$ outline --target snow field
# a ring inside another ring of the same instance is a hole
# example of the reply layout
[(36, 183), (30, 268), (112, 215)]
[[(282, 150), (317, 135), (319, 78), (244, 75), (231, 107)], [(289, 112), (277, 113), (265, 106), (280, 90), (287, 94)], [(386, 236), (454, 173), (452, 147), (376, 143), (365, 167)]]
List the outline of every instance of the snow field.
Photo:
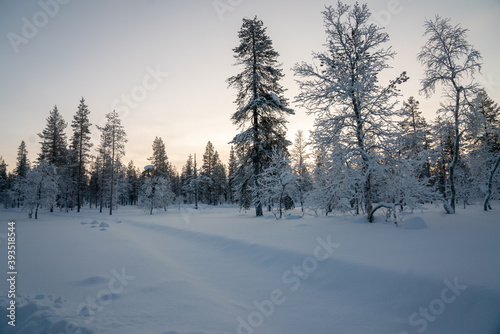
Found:
[[(112, 216), (87, 210), (81, 213), (41, 213), (38, 221), (26, 219), (26, 214), (15, 211), (0, 211), (1, 226), (6, 232), (6, 221), (16, 219), (18, 236), (17, 327), (13, 329), (6, 325), (6, 308), (2, 307), (0, 333), (156, 333), (160, 334), (307, 333), (498, 333), (500, 329), (500, 242), (500, 215), (495, 211), (484, 213), (477, 206), (451, 216), (445, 215), (435, 208), (406, 215), (401, 228), (384, 222), (382, 212), (373, 224), (365, 223), (365, 217), (342, 216), (298, 218), (298, 212), (289, 218), (278, 221), (270, 213), (263, 219), (253, 217), (253, 212), (243, 213), (232, 207), (204, 207), (197, 211), (188, 206), (148, 215), (134, 208), (121, 208)], [(6, 292), (8, 281), (2, 281), (0, 288)], [(6, 306), (6, 294), (2, 294), (0, 302)], [(0, 234), (0, 244), (5, 242), (4, 234)]]

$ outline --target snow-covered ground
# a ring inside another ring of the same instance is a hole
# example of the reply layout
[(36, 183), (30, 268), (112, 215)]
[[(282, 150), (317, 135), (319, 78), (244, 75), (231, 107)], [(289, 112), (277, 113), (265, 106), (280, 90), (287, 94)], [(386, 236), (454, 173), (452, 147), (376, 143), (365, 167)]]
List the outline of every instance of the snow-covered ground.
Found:
[(0, 211), (0, 244), (6, 276), (8, 221), (16, 221), (17, 304), (15, 328), (7, 324), (8, 281), (1, 280), (1, 333), (83, 333), (229, 334), (242, 333), (302, 334), (363, 333), (405, 334), (422, 333), (500, 333), (500, 209), (485, 213), (478, 207), (470, 207), (452, 216), (445, 215), (440, 208), (429, 207), (424, 211), (404, 216), (404, 222), (399, 228), (379, 217), (370, 225), (364, 217), (343, 216), (319, 217), (294, 215), (279, 221), (273, 217), (255, 218), (252, 212), (244, 213), (233, 207), (204, 207), (197, 211), (187, 206), (149, 215), (135, 208), (121, 208), (111, 216), (87, 209), (80, 213), (42, 213), (38, 220), (27, 219), (27, 214), (16, 210)]

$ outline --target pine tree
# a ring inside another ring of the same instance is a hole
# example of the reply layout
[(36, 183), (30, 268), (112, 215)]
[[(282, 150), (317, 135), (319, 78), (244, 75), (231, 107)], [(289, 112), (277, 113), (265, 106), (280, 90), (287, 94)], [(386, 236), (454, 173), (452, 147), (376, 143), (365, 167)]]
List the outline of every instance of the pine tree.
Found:
[(221, 161), (219, 155), (217, 151), (215, 151), (214, 160), (215, 161), (212, 175), (214, 200), (214, 205), (226, 203), (227, 199), (227, 192), (226, 194), (227, 184), (226, 167)]
[[(286, 122), (285, 116), (294, 114), (293, 110), (287, 107), (287, 100), (283, 97), (284, 90), (279, 82), (284, 76), (277, 60), (279, 54), (274, 49), (271, 41), (267, 34), (262, 21), (256, 17), (252, 19), (243, 19), (243, 24), (238, 36), (240, 40), (240, 45), (233, 49), (234, 56), (237, 60), (236, 64), (243, 67), (242, 72), (228, 79), (229, 86), (238, 90), (236, 102), (238, 109), (232, 116), (232, 121), (243, 131), (230, 142), (241, 148), (246, 148), (242, 162), (247, 168), (253, 168), (253, 187), (259, 189), (259, 175), (270, 156), (272, 147), (284, 149), (290, 144), (285, 138)], [(259, 198), (255, 198), (256, 216), (263, 216), (262, 207)]]
[(15, 179), (12, 185), (12, 191), (13, 199), (16, 203), (17, 207), (20, 208), (23, 201), (21, 189), (22, 189), (23, 185), (22, 185), (26, 177), (30, 170), (30, 162), (27, 156), (28, 152), (26, 148), (26, 145), (24, 141), (22, 141), (18, 149), (18, 153), (16, 163), (16, 167), (14, 170)]
[(470, 117), (471, 105), (469, 97), (477, 91), (477, 85), (472, 82), (475, 72), (481, 70), (481, 55), (466, 39), (467, 30), (462, 28), (458, 25), (452, 27), (450, 20), (437, 16), (434, 20), (425, 20), (425, 35), (429, 39), (419, 52), (418, 58), (424, 67), (424, 78), (421, 82), (421, 91), (428, 97), (434, 93), (438, 84), (443, 85), (448, 100), (443, 105), (441, 112), (446, 115), (450, 115), (453, 123), (454, 141), (453, 156), (447, 164), (448, 176), (448, 181), (450, 185), (450, 199), (444, 202), (444, 208), (449, 215), (455, 213), (456, 198), (455, 175), (455, 170), (459, 163), (462, 135), (467, 122), (463, 119)]
[(202, 202), (211, 205), (215, 205), (215, 191), (214, 182), (213, 178), (216, 164), (216, 152), (214, 148), (212, 143), (209, 141), (206, 146), (205, 152), (203, 155), (203, 163), (201, 167), (200, 174), (201, 178), (200, 187), (200, 195)]
[(484, 91), (481, 91), (475, 100), (475, 104), (478, 112), (484, 117), (484, 128), (481, 134), (477, 138), (481, 147), (491, 153), (496, 154), (500, 154), (500, 139), (499, 135), (500, 123), (500, 106), (496, 103)]
[(37, 135), (42, 139), (41, 146), (41, 151), (39, 155), (39, 160), (45, 160), (58, 168), (67, 164), (68, 160), (67, 142), (66, 138), (65, 129), (67, 125), (62, 116), (59, 112), (56, 105), (47, 117), (47, 125), (41, 134)]
[(74, 163), (72, 167), (74, 171), (72, 174), (76, 176), (76, 196), (77, 212), (80, 212), (85, 183), (89, 153), (92, 146), (90, 134), (90, 130), (91, 124), (89, 120), (89, 115), (90, 113), (83, 97), (82, 97), (76, 113), (74, 116), (72, 123), (73, 135), (70, 146), (72, 159)]
[(236, 189), (235, 181), (236, 173), (238, 167), (238, 163), (236, 158), (236, 154), (233, 146), (231, 146), (228, 164), (227, 176), (228, 196), (228, 200), (231, 204), (235, 203)]
[(190, 186), (194, 175), (194, 168), (193, 157), (190, 153), (188, 159), (186, 163), (183, 167), (181, 177), (181, 192), (185, 202), (189, 204), (192, 204), (194, 199), (193, 196), (193, 192)]
[[(341, 168), (350, 178), (349, 187), (354, 187), (364, 201), (364, 208), (370, 221), (377, 186), (373, 181), (375, 173), (384, 173), (377, 161), (383, 157), (383, 151), (389, 149), (386, 144), (389, 137), (393, 136), (396, 125), (391, 122), (391, 118), (396, 115), (394, 98), (399, 95), (398, 85), (408, 80), (405, 72), (383, 87), (378, 81), (379, 74), (389, 67), (388, 61), (393, 58), (395, 54), (390, 47), (383, 47), (389, 40), (389, 36), (383, 29), (370, 21), (371, 14), (366, 4), (345, 5), (339, 1), (336, 7), (329, 5), (323, 13), (327, 36), (326, 51), (312, 54), (319, 64), (300, 63), (294, 67), (295, 75), (303, 79), (298, 82), (301, 92), (297, 97), (298, 102), (316, 117), (312, 140), (317, 148), (323, 145), (324, 152), (331, 152), (331, 156), (326, 158), (336, 169)], [(356, 169), (356, 173), (351, 173), (348, 169)], [(343, 166), (337, 164), (339, 160), (343, 162)], [(337, 184), (342, 187), (346, 184)]]
[(155, 137), (152, 147), (153, 151), (153, 156), (148, 159), (152, 164), (153, 166), (153, 172), (155, 175), (159, 175), (167, 177), (171, 174), (170, 169), (171, 169), (170, 165), (166, 151), (165, 145), (161, 137)]
[(16, 168), (14, 169), (14, 173), (18, 178), (22, 178), (26, 177), (26, 176), (29, 171), (30, 167), (30, 163), (27, 154), (28, 156), (28, 151), (27, 151), (25, 142), (23, 140), (20, 145), (18, 149), (18, 152), (16, 164)]
[(140, 185), (139, 178), (140, 172), (134, 165), (132, 159), (127, 166), (126, 175), (127, 186), (128, 196), (128, 205), (136, 205), (138, 202)]
[(114, 110), (106, 115), (107, 122), (104, 127), (97, 126), (101, 133), (101, 137), (99, 149), (100, 154), (103, 160), (103, 177), (102, 181), (107, 183), (109, 186), (108, 202), (110, 211), (109, 212), (112, 216), (113, 206), (113, 200), (116, 196), (114, 186), (115, 188), (115, 177), (116, 167), (120, 165), (120, 159), (125, 153), (126, 133), (117, 112)]
[(191, 181), (191, 187), (194, 191), (195, 204), (195, 208), (196, 210), (198, 209), (199, 191), (199, 186), (198, 169), (197, 165), (196, 154), (194, 156), (194, 160), (193, 177)]
[(144, 172), (144, 179), (141, 196), (139, 198), (139, 205), (148, 209), (151, 215), (155, 208), (166, 208), (170, 203), (174, 197), (174, 193), (172, 191), (171, 178), (170, 180), (171, 169), (166, 152), (165, 145), (161, 138), (156, 137), (152, 146), (153, 152), (153, 156), (148, 159), (153, 164)]
[(7, 165), (4, 160), (2, 156), (0, 156), (0, 202), (3, 202), (5, 206), (6, 205), (5, 203), (6, 195), (5, 193), (7, 189), (8, 184)]
[(407, 102), (403, 101), (402, 117), (405, 117), (400, 123), (401, 130), (399, 154), (405, 159), (419, 161), (421, 165), (419, 178), (430, 177), (430, 164), (428, 160), (426, 152), (430, 150), (431, 141), (430, 136), (430, 127), (419, 109), (419, 102), (414, 99), (414, 97), (410, 97)]

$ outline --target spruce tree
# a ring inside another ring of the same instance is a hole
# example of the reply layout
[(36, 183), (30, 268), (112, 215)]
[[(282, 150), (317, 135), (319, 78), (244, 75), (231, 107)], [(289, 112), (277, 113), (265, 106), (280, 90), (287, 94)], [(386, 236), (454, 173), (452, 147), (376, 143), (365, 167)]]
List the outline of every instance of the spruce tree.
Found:
[(86, 168), (88, 162), (90, 149), (92, 146), (90, 134), (90, 128), (91, 124), (88, 117), (90, 113), (83, 97), (82, 97), (76, 113), (74, 116), (72, 123), (73, 135), (70, 146), (71, 150), (71, 156), (73, 163), (72, 167), (74, 172), (73, 173), (76, 179), (76, 196), (77, 212), (80, 212), (82, 201), (82, 196), (84, 191)]
[(8, 182), (7, 169), (7, 165), (4, 160), (2, 156), (0, 156), (0, 202), (5, 202), (5, 192), (7, 188)]
[[(259, 175), (263, 169), (263, 164), (269, 161), (272, 148), (285, 149), (289, 144), (285, 137), (286, 127), (286, 121), (285, 116), (294, 114), (293, 110), (287, 107), (288, 103), (283, 94), (285, 90), (279, 82), (284, 76), (279, 66), (278, 58), (279, 54), (275, 51), (271, 40), (268, 36), (262, 21), (256, 17), (252, 19), (243, 19), (243, 24), (238, 34), (240, 45), (233, 49), (236, 60), (236, 65), (242, 67), (242, 72), (228, 79), (228, 83), (230, 87), (237, 89), (238, 93), (235, 102), (238, 108), (232, 117), (232, 121), (242, 131), (230, 142), (241, 148), (246, 148), (242, 162), (246, 167), (253, 168), (253, 186), (257, 191), (259, 187)], [(263, 216), (261, 200), (257, 196), (254, 200), (257, 216)]]
[(193, 200), (193, 192), (191, 188), (191, 182), (193, 178), (194, 172), (194, 168), (193, 157), (190, 153), (188, 159), (186, 163), (183, 167), (181, 177), (181, 193), (184, 198), (185, 203), (192, 204)]
[(201, 174), (200, 191), (200, 196), (203, 202), (211, 205), (215, 204), (215, 195), (214, 182), (213, 178), (216, 164), (216, 152), (212, 143), (209, 141), (206, 146), (205, 152), (203, 155), (203, 164), (201, 167), (200, 176)]
[(14, 169), (14, 173), (18, 178), (22, 178), (26, 177), (26, 176), (29, 171), (30, 167), (30, 163), (28, 157), (27, 158), (28, 153), (25, 142), (23, 140), (20, 145), (18, 149), (18, 152), (16, 164), (16, 168)]
[(140, 185), (139, 178), (140, 172), (135, 166), (132, 159), (127, 166), (126, 173), (127, 188), (128, 196), (128, 205), (136, 205), (138, 202), (139, 193)]
[(236, 191), (235, 182), (235, 175), (237, 170), (238, 164), (236, 157), (236, 154), (233, 146), (231, 146), (228, 164), (227, 175), (228, 199), (229, 203), (233, 204), (235, 201), (235, 195)]
[(165, 145), (161, 137), (155, 137), (152, 147), (153, 151), (153, 156), (148, 159), (152, 164), (154, 169), (153, 174), (156, 175), (160, 175), (165, 177), (169, 177), (171, 173), (171, 169), (170, 165), (166, 151)]
[(58, 167), (66, 165), (68, 161), (67, 141), (65, 131), (67, 124), (58, 110), (57, 106), (54, 106), (47, 119), (47, 124), (45, 129), (38, 136), (42, 139), (41, 143), (41, 151), (39, 155), (39, 160), (44, 160)]

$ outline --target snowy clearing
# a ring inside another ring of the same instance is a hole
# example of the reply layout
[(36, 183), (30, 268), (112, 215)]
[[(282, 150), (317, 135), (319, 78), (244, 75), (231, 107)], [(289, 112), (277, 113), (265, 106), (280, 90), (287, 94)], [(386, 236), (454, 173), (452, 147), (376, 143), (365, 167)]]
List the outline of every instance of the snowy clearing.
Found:
[[(367, 224), (365, 216), (301, 217), (299, 211), (292, 212), (288, 219), (278, 220), (269, 212), (265, 218), (255, 218), (252, 212), (244, 213), (233, 207), (203, 207), (198, 211), (187, 206), (149, 215), (135, 208), (122, 207), (111, 216), (87, 209), (80, 213), (41, 213), (38, 220), (27, 219), (27, 213), (14, 210), (0, 210), (0, 242), (6, 262), (7, 222), (16, 221), (17, 302), (15, 328), (9, 325), (6, 310), (9, 300), (3, 292), (0, 333), (155, 333), (159, 334), (310, 333), (392, 333), (396, 334), (431, 333), (500, 333), (500, 210), (483, 212), (480, 206), (458, 211), (454, 216), (445, 215), (441, 208), (428, 207), (426, 211), (406, 215), (400, 228), (385, 222), (381, 211), (373, 224)], [(0, 287), (4, 292), (9, 290), (8, 282), (3, 280)]]

